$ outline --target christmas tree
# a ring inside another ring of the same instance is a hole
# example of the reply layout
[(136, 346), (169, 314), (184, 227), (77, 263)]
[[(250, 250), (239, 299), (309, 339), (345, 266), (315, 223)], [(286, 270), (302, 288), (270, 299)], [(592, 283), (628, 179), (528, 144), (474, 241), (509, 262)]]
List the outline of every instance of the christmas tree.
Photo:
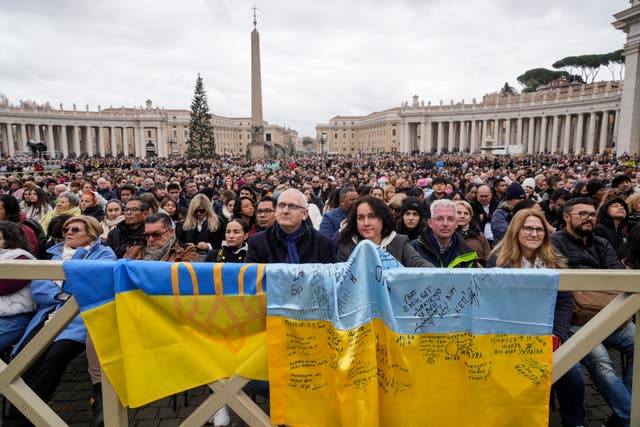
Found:
[(211, 124), (206, 93), (201, 76), (198, 74), (195, 87), (193, 99), (191, 105), (191, 112), (189, 128), (189, 146), (186, 153), (188, 158), (196, 158), (207, 159), (216, 158), (215, 140), (214, 136), (213, 125)]

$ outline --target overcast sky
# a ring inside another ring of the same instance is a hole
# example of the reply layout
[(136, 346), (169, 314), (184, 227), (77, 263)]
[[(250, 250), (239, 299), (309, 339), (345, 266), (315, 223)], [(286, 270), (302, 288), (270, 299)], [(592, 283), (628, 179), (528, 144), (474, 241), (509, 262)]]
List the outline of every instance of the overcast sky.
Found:
[[(472, 100), (499, 89), (506, 81), (521, 90), (515, 78), (530, 68), (545, 67), (566, 56), (613, 51), (622, 48), (626, 35), (612, 26), (612, 15), (629, 7), (629, 0), (466, 0), (462, 1), (418, 0), (255, 0), (261, 43), (264, 120), (295, 128), (301, 136), (315, 135), (314, 127), (336, 115), (362, 115), (398, 106), (416, 94), (426, 101)], [(1, 0), (0, 5), (0, 89), (14, 104), (21, 100), (49, 101), (56, 109), (61, 101), (69, 110), (74, 102), (80, 107), (139, 106), (149, 97), (156, 106), (189, 109), (197, 73), (202, 74), (211, 112), (228, 117), (249, 117), (251, 113), (250, 92), (250, 36), (254, 1), (234, 0), (120, 0), (98, 1), (74, 0)], [(609, 71), (600, 73), (599, 78), (610, 79)]]

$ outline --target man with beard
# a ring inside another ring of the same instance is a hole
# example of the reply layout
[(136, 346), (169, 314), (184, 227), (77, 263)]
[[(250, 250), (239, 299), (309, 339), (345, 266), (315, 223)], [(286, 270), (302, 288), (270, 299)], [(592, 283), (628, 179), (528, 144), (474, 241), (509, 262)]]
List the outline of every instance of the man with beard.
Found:
[(565, 204), (571, 197), (571, 193), (565, 189), (556, 189), (548, 199), (541, 202), (539, 204), (545, 214), (545, 217), (549, 223), (554, 227), (556, 231), (564, 228), (563, 209)]
[[(604, 425), (609, 426), (628, 426), (630, 421), (631, 394), (635, 324), (629, 320), (593, 349), (581, 362), (587, 368), (594, 383), (607, 403), (614, 412)], [(593, 235), (597, 216), (594, 200), (584, 197), (570, 199), (564, 206), (563, 215), (566, 225), (565, 229), (555, 233), (551, 236), (553, 244), (566, 259), (569, 268), (578, 269), (624, 269), (614, 249), (606, 239)], [(616, 348), (629, 357), (630, 363), (623, 380), (618, 377), (615, 367), (605, 346)], [(574, 317), (570, 331), (573, 335), (590, 319), (579, 318), (574, 310)]]

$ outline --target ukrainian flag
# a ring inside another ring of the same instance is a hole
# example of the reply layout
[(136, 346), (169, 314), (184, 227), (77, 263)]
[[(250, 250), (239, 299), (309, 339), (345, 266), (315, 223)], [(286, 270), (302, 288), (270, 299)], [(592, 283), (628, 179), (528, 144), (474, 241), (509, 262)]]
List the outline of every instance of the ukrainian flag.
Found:
[(67, 278), (67, 290), (76, 296), (84, 320), (95, 346), (102, 367), (124, 406), (137, 407), (172, 394), (237, 374), (248, 378), (266, 380), (265, 317), (265, 265), (243, 264), (177, 263), (121, 260), (117, 262), (66, 261), (62, 264)]
[(270, 265), (267, 274), (269, 285), (267, 293), (267, 343), (272, 423), (302, 426), (547, 426), (552, 364), (552, 330), (558, 275), (552, 270), (413, 269), (403, 268), (388, 254), (369, 242), (364, 240), (346, 263), (330, 265)]

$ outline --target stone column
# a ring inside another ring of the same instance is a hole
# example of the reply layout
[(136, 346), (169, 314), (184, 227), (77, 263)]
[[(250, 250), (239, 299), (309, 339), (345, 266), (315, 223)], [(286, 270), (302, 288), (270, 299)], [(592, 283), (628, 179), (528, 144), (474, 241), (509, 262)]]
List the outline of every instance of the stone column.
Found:
[(470, 122), (471, 126), (471, 134), (470, 153), (473, 154), (478, 152), (478, 123), (475, 119)]
[(47, 149), (50, 151), (56, 151), (55, 148), (55, 144), (53, 132), (53, 125), (49, 124), (48, 126), (47, 124)]
[(578, 116), (577, 129), (576, 136), (574, 144), (574, 149), (573, 151), (575, 155), (581, 154), (583, 146), (583, 140), (584, 130), (583, 132), (584, 124), (584, 114), (579, 112)]
[(73, 149), (76, 156), (80, 156), (81, 152), (80, 143), (80, 138), (79, 133), (80, 129), (78, 126), (74, 125), (72, 128), (73, 135)]
[(118, 154), (118, 148), (116, 144), (116, 130), (115, 126), (111, 126), (109, 129), (109, 145), (111, 148), (111, 155), (115, 158)]
[(439, 121), (438, 124), (437, 146), (437, 154), (443, 153), (442, 152), (444, 141), (443, 121)]
[(508, 118), (505, 121), (505, 144), (507, 147), (507, 151), (508, 153), (508, 148), (511, 144), (512, 146), (511, 127), (511, 120), (512, 119)]
[(546, 135), (547, 137), (547, 120), (548, 120), (547, 116), (542, 116), (541, 121), (540, 135), (539, 142), (538, 152), (540, 153), (544, 153), (546, 148), (547, 140)]
[(128, 156), (129, 154), (127, 127), (123, 125), (122, 130), (122, 140), (123, 154), (124, 156)]
[(494, 146), (500, 145), (500, 143), (502, 139), (502, 130), (500, 126), (500, 119), (494, 119)]
[(69, 154), (68, 145), (67, 133), (67, 129), (65, 125), (61, 125), (60, 128), (60, 139), (61, 149), (63, 157), (67, 158)]
[(98, 126), (97, 129), (98, 151), (100, 155), (100, 156), (104, 157), (105, 155), (105, 149), (104, 132), (105, 128), (101, 126)]
[(599, 151), (599, 155), (605, 152), (607, 145), (608, 132), (609, 122), (608, 111), (602, 111), (602, 117), (600, 123), (600, 128)]
[(612, 143), (614, 146), (614, 150), (618, 153), (622, 154), (623, 152), (620, 151), (620, 137), (619, 133), (621, 116), (621, 110), (619, 109), (613, 112), (614, 117), (613, 126), (613, 130)]
[(11, 125), (7, 123), (4, 127), (1, 123), (0, 125), (0, 129), (2, 133), (1, 138), (2, 136), (2, 143), (0, 146), (0, 155), (7, 155), (8, 157), (9, 149), (8, 131), (9, 126)]
[(145, 157), (146, 151), (145, 144), (143, 138), (143, 130), (139, 127), (134, 128), (135, 131), (134, 136), (134, 146), (135, 156), (140, 157)]
[(28, 140), (27, 133), (26, 124), (19, 124), (17, 125), (20, 129), (20, 131), (21, 139), (19, 145), (20, 152), (21, 151), (27, 151), (27, 147), (26, 143)]
[(553, 118), (552, 132), (551, 137), (550, 151), (552, 154), (557, 152), (558, 150), (559, 125), (559, 116), (555, 115)]
[(405, 153), (409, 152), (408, 151), (409, 143), (409, 125), (408, 121), (405, 120), (402, 124), (402, 128), (400, 140), (400, 152)]
[(84, 140), (86, 147), (86, 151), (89, 156), (93, 156), (95, 153), (93, 145), (92, 128), (92, 126), (86, 126), (85, 141)]
[(594, 150), (595, 135), (595, 129), (596, 113), (592, 111), (589, 116), (588, 129), (586, 150), (586, 154), (593, 154)]
[(34, 127), (34, 142), (37, 143), (42, 142), (42, 138), (40, 130), (40, 126), (39, 124), (35, 124)]
[(527, 146), (526, 153), (529, 154), (533, 154), (534, 150), (534, 137), (535, 131), (534, 127), (535, 123), (535, 117), (529, 117), (528, 129), (527, 140)]
[(640, 1), (632, 0), (630, 8), (614, 15), (617, 20), (613, 24), (616, 29), (624, 31), (627, 35), (627, 41), (624, 47), (625, 65), (625, 76), (620, 103), (620, 113), (616, 115), (614, 126), (618, 128), (614, 136), (616, 143), (615, 149), (618, 154), (627, 153), (631, 154), (640, 152), (640, 6)]
[(426, 132), (425, 133), (425, 152), (430, 153), (432, 152), (433, 146), (432, 124), (431, 122), (426, 122), (425, 125)]
[(468, 148), (468, 129), (467, 131), (468, 122), (466, 121), (461, 121), (460, 124), (460, 137), (459, 150), (461, 153), (465, 153), (467, 148)]
[(566, 113), (565, 117), (563, 137), (562, 144), (562, 153), (567, 154), (569, 154), (570, 143), (571, 129), (571, 115)]
[(453, 150), (454, 141), (455, 129), (455, 122), (451, 121), (449, 121), (448, 128), (448, 135), (447, 148), (448, 152), (452, 152)]
[(522, 125), (522, 119), (523, 118), (519, 117), (516, 122), (516, 128), (515, 133), (516, 133), (514, 145), (521, 145), (523, 144)]
[(487, 137), (489, 132), (488, 125), (488, 119), (487, 121), (486, 119), (482, 121), (482, 127), (480, 131), (479, 142), (479, 147), (482, 147), (486, 138)]
[(6, 127), (6, 131), (7, 139), (6, 137), (7, 145), (7, 154), (10, 156), (16, 155), (15, 154), (14, 136), (13, 133), (12, 125), (11, 123), (7, 123)]

